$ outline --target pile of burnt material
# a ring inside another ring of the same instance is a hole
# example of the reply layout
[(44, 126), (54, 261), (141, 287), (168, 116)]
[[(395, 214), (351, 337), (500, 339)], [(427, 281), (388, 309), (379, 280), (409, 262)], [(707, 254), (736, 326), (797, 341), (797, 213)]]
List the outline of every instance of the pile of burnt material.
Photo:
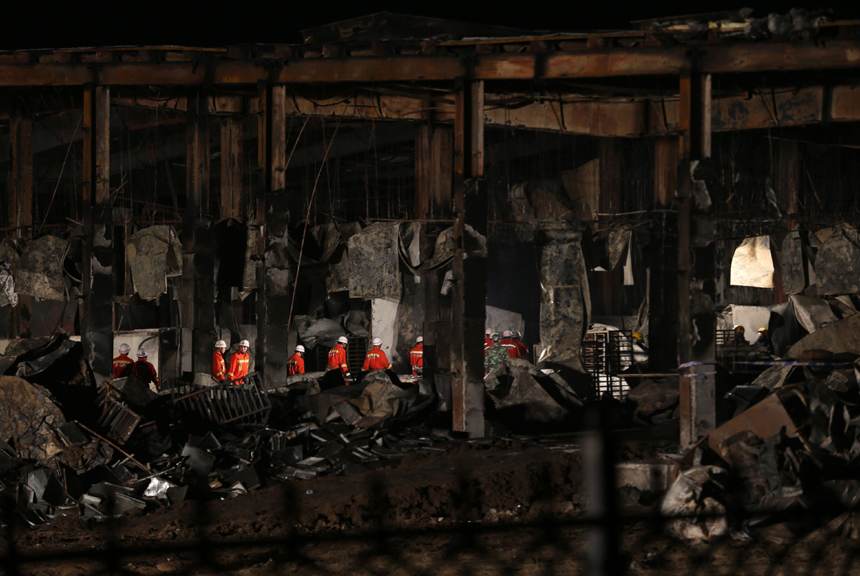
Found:
[(420, 425), (436, 407), (436, 395), (424, 384), (400, 383), (393, 373), (371, 372), (353, 385), (295, 398), (282, 389), (280, 393), (264, 390), (252, 374), (243, 386), (177, 386), (172, 394), (157, 394), (132, 376), (95, 387), (78, 344), (63, 337), (14, 341), (1, 360), (4, 375), (0, 376), (0, 439), (0, 491), (7, 501), (6, 510), (17, 512), (33, 525), (62, 516), (79, 516), (97, 521), (120, 515), (133, 509), (148, 510), (188, 499), (225, 499), (262, 487), (328, 475), (349, 475), (398, 464), (408, 453), (437, 453), (466, 442), (446, 431)]
[(860, 501), (860, 389), (858, 382), (860, 363), (854, 365), (849, 358), (836, 356), (825, 361), (787, 362), (771, 367), (749, 386), (738, 387), (729, 394), (736, 407), (736, 415), (700, 441), (681, 461), (681, 472), (665, 496), (662, 507), (663, 515), (676, 518), (669, 523), (670, 532), (685, 539), (706, 540), (723, 536), (760, 537), (781, 541), (797, 538), (817, 529), (840, 533), (845, 530), (854, 533), (854, 510)]

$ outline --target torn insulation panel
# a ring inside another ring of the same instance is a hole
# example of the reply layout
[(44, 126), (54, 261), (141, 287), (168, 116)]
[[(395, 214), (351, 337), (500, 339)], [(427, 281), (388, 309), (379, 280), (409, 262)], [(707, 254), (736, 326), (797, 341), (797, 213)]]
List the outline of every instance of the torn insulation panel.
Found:
[(541, 245), (539, 257), (539, 269), (542, 291), (540, 313), (540, 331), (543, 348), (539, 362), (565, 366), (577, 371), (583, 371), (580, 356), (581, 342), (589, 321), (591, 305), (585, 263), (581, 245), (581, 232), (568, 228), (546, 228), (540, 230), (538, 236)]
[(64, 239), (52, 236), (44, 236), (29, 243), (21, 256), (15, 276), (15, 291), (19, 294), (25, 294), (45, 299), (63, 301), (66, 297), (66, 293), (63, 278), (63, 261), (69, 243)]
[(625, 228), (617, 228), (610, 231), (608, 240), (609, 260), (610, 270), (614, 270), (619, 263), (629, 252), (629, 247), (631, 231)]
[(745, 286), (763, 288), (773, 288), (774, 265), (769, 236), (760, 236), (745, 239), (735, 251), (731, 266), (731, 286)]
[(851, 294), (860, 292), (860, 242), (857, 231), (844, 225), (832, 229), (833, 231), (820, 246), (815, 262), (815, 272), (817, 280), (819, 294)]
[(131, 237), (126, 247), (126, 255), (131, 271), (134, 289), (142, 300), (155, 300), (159, 295), (167, 292), (167, 278), (182, 275), (182, 249), (172, 225), (159, 225), (142, 229)]
[(402, 288), (401, 277), (399, 270), (399, 246), (400, 240), (398, 223), (387, 223), (377, 222), (351, 237), (348, 245), (349, 255), (349, 283), (350, 297), (370, 299), (379, 298), (400, 298)]

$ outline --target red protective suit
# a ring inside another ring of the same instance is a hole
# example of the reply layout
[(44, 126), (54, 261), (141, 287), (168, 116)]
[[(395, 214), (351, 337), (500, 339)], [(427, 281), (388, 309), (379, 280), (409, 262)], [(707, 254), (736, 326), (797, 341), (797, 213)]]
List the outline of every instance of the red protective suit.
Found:
[(113, 378), (122, 378), (134, 373), (134, 363), (131, 358), (125, 354), (121, 354), (113, 360), (112, 369), (112, 374)]
[(148, 386), (150, 383), (154, 383), (159, 390), (160, 388), (160, 383), (157, 376), (157, 372), (154, 366), (144, 358), (140, 358), (134, 365), (134, 372), (138, 379), (144, 384)]
[(291, 376), (305, 373), (305, 367), (304, 360), (300, 353), (296, 352), (295, 354), (288, 359), (288, 375)]
[(528, 346), (523, 343), (520, 339), (514, 339), (514, 343), (518, 346), (520, 357), (526, 359), (529, 357), (529, 350)]
[(487, 351), (493, 344), (493, 340), (489, 337), (485, 337), (484, 348), (484, 354), (485, 356)]
[(522, 356), (520, 355), (521, 351), (520, 349), (512, 338), (506, 338), (500, 341), (500, 345), (506, 348), (508, 353), (511, 358), (521, 358)]
[(412, 374), (415, 376), (421, 376), (423, 371), (423, 343), (419, 343), (409, 351), (410, 362), (412, 369)]
[(226, 362), (222, 353), (218, 349), (213, 353), (212, 364), (212, 375), (215, 380), (222, 382), (225, 380), (227, 371)]
[[(249, 371), (250, 361), (250, 357), (247, 352), (243, 353), (237, 351), (231, 355), (229, 369), (227, 373), (227, 380), (232, 380), (246, 376)], [(243, 383), (243, 381), (238, 381), (233, 384), (239, 385)]]
[(338, 342), (330, 351), (328, 355), (327, 370), (340, 370), (343, 377), (345, 378), (351, 376), (347, 364), (347, 358), (345, 348)]
[(379, 347), (375, 345), (370, 352), (368, 352), (362, 368), (363, 371), (374, 370), (384, 370), (391, 369), (392, 367), (387, 358), (383, 350)]

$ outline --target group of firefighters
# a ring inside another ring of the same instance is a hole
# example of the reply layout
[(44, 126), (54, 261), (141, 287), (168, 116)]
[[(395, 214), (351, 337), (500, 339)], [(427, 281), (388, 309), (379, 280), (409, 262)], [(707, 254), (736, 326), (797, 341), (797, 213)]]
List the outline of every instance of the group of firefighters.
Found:
[(113, 360), (112, 367), (112, 376), (114, 379), (127, 377), (133, 375), (137, 377), (143, 384), (147, 385), (154, 384), (157, 389), (160, 389), (160, 383), (158, 378), (156, 369), (148, 360), (148, 352), (143, 348), (139, 348), (137, 352), (137, 361), (133, 361), (128, 355), (131, 350), (128, 344), (122, 343), (119, 348), (120, 355)]
[[(525, 343), (521, 341), (521, 334), (519, 331), (505, 330), (499, 340), (499, 345), (505, 349), (510, 358), (518, 358), (523, 359), (527, 358), (529, 354), (529, 350)], [(496, 333), (493, 329), (487, 329), (485, 332), (484, 351), (485, 357), (489, 348), (494, 345), (493, 334)]]
[[(244, 383), (250, 367), (249, 340), (241, 340), (237, 351), (231, 355), (228, 370), (225, 355), (227, 346), (225, 341), (220, 340), (215, 343), (212, 365), (212, 377), (219, 382)], [(503, 351), (511, 358), (527, 358), (530, 350), (522, 341), (520, 332), (506, 329), (501, 336), (494, 330), (488, 328), (485, 332), (484, 350), (485, 362), (494, 365), (506, 360)], [(119, 378), (134, 375), (145, 384), (153, 383), (159, 389), (160, 385), (155, 367), (147, 361), (148, 354), (144, 348), (138, 349), (136, 363), (128, 356), (130, 348), (126, 343), (119, 347), (120, 355), (113, 360), (113, 378)], [(326, 372), (332, 372), (347, 385), (353, 380), (347, 362), (346, 348), (348, 341), (347, 336), (341, 336), (329, 351)], [(372, 339), (372, 349), (367, 352), (361, 371), (390, 370), (392, 366), (382, 348), (383, 341), (379, 337)], [(413, 376), (421, 376), (423, 371), (423, 336), (417, 336), (415, 345), (408, 353)], [(303, 345), (296, 345), (294, 354), (288, 359), (288, 376), (305, 374), (304, 354), (306, 350)], [(757, 343), (763, 345), (772, 355), (773, 345), (766, 328), (760, 328)], [(735, 325), (733, 344), (746, 344), (743, 325)], [(644, 338), (637, 332), (633, 334), (635, 343), (644, 345)]]
[[(333, 348), (329, 350), (326, 368), (327, 373), (331, 372), (333, 377), (341, 379), (346, 386), (353, 380), (348, 366), (346, 348), (348, 341), (347, 336), (340, 336)], [(367, 352), (361, 371), (390, 370), (392, 366), (382, 348), (383, 340), (377, 337), (372, 340), (372, 349)], [(423, 337), (416, 337), (416, 345), (408, 352), (413, 375), (420, 376), (423, 370)], [(302, 345), (297, 345), (293, 356), (288, 359), (288, 375), (292, 376), (305, 373), (304, 357), (305, 349)]]
[[(217, 340), (212, 360), (212, 377), (220, 383), (231, 383), (239, 385), (245, 383), (250, 368), (249, 340), (241, 340), (237, 351), (230, 355), (228, 368), (226, 354), (227, 346), (225, 340)], [(113, 360), (113, 378), (122, 378), (133, 374), (146, 385), (153, 383), (158, 390), (160, 385), (155, 367), (147, 361), (148, 353), (141, 347), (137, 352), (138, 360), (134, 363), (129, 356), (130, 348), (126, 343), (119, 346), (120, 355)], [(499, 335), (489, 328), (485, 334), (484, 354), (497, 342), (511, 358), (526, 358), (529, 353), (528, 347), (521, 341), (521, 334), (516, 331), (506, 330), (503, 334), (504, 339), (500, 340)], [(340, 336), (333, 348), (329, 350), (326, 372), (333, 372), (333, 376), (339, 377), (346, 386), (353, 380), (347, 362), (346, 348), (348, 341), (347, 336)], [(372, 349), (367, 352), (361, 371), (390, 370), (392, 366), (382, 348), (383, 341), (379, 337), (372, 339)], [(409, 359), (413, 376), (423, 376), (423, 336), (418, 336), (415, 341), (415, 346), (409, 350)], [(289, 376), (305, 374), (304, 345), (296, 345), (294, 354), (287, 360)]]
[[(767, 353), (773, 355), (774, 353), (774, 346), (767, 329), (768, 328), (762, 327), (758, 329), (758, 336), (755, 344), (763, 346)], [(743, 346), (748, 345), (745, 335), (745, 328), (741, 325), (735, 325), (733, 328), (734, 335), (729, 344), (736, 346)]]
[(491, 329), (485, 330), (484, 353), (484, 358), (485, 376), (504, 365), (508, 364), (509, 360), (513, 358), (522, 359), (528, 358), (529, 352), (529, 348), (521, 341), (521, 333), (517, 331), (505, 330), (500, 337), (499, 333)]
[[(248, 340), (240, 341), (238, 350), (231, 355), (228, 370), (225, 355), (227, 346), (225, 341), (220, 340), (215, 343), (215, 350), (212, 361), (212, 377), (219, 382), (231, 381), (236, 384), (242, 384), (249, 371), (250, 361)], [(133, 375), (146, 385), (154, 384), (155, 388), (161, 390), (156, 368), (147, 360), (148, 354), (144, 348), (139, 348), (137, 352), (138, 361), (134, 362), (128, 355), (130, 351), (130, 346), (124, 343), (119, 346), (120, 355), (113, 359), (112, 370), (112, 375), (114, 379), (127, 377)]]

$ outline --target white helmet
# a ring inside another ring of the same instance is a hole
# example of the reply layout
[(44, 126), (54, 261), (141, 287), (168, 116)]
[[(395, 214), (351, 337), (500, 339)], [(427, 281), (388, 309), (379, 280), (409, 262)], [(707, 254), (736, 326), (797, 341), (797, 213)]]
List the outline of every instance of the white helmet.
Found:
[(423, 336), (418, 336), (416, 339), (416, 343), (423, 343)]
[(488, 327), (485, 331), (485, 336), (491, 336), (493, 332), (493, 329), (489, 328)]
[(147, 351), (145, 349), (141, 348), (137, 350), (137, 357), (140, 358), (144, 358), (148, 357)]
[(305, 353), (305, 349), (304, 346), (301, 345), (297, 345), (295, 349), (295, 351), (301, 353)]
[(377, 337), (378, 338), (373, 338), (372, 343), (373, 346), (381, 346), (382, 344), (382, 339)]
[(239, 346), (249, 347), (250, 345), (250, 344), (248, 340), (244, 339), (239, 342)]
[(119, 352), (122, 354), (128, 354), (130, 351), (130, 346), (124, 343), (119, 346)]
[(520, 339), (521, 337), (521, 333), (518, 331), (513, 331), (512, 335), (514, 339)]
[(512, 337), (513, 333), (511, 330), (505, 330), (503, 333), (503, 337), (505, 338), (509, 338)]
[(342, 336), (337, 339), (337, 342), (343, 344), (347, 344), (348, 342), (348, 340), (346, 336)]
[(216, 349), (221, 348), (227, 348), (227, 345), (225, 341), (223, 340), (219, 340), (215, 343), (215, 347)]

